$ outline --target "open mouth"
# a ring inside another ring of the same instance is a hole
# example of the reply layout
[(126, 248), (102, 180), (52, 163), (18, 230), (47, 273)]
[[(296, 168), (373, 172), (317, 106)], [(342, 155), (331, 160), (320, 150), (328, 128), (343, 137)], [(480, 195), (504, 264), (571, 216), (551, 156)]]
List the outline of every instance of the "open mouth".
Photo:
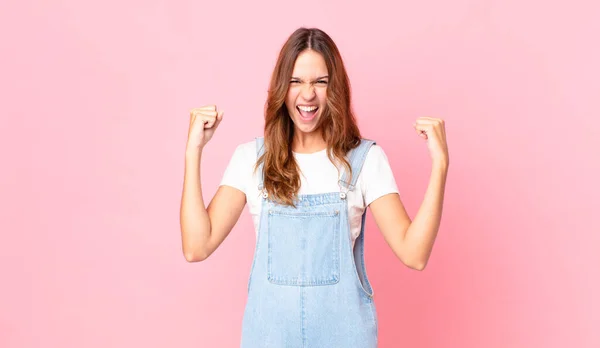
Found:
[(316, 115), (319, 108), (315, 105), (311, 106), (298, 106), (296, 107), (302, 119), (308, 121), (312, 120)]

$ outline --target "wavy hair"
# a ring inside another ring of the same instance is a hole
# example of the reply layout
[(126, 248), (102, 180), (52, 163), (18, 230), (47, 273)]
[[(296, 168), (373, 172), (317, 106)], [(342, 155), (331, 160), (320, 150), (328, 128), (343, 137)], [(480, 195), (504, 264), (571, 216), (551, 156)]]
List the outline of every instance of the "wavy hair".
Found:
[(359, 145), (361, 137), (351, 105), (350, 82), (339, 51), (332, 39), (322, 30), (315, 28), (299, 28), (291, 34), (280, 51), (270, 82), (265, 108), (265, 126), (264, 131), (265, 153), (257, 159), (255, 170), (263, 163), (264, 188), (272, 200), (284, 205), (295, 206), (294, 201), (298, 196), (301, 183), (299, 169), (292, 152), (292, 142), (294, 134), (294, 125), (286, 107), (285, 103), (295, 62), (300, 53), (309, 49), (320, 53), (325, 60), (329, 76), (326, 105), (323, 109), (317, 129), (322, 135), (327, 144), (327, 154), (332, 163), (343, 165), (351, 176), (351, 167), (346, 158), (347, 152)]

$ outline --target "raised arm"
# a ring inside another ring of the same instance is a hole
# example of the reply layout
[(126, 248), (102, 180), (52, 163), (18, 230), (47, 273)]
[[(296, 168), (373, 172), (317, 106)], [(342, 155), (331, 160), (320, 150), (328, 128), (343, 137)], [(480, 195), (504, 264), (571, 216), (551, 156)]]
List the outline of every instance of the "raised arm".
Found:
[(196, 262), (205, 260), (212, 254), (228, 235), (239, 218), (246, 202), (245, 194), (239, 190), (228, 186), (220, 186), (207, 208), (203, 199), (201, 183), (201, 164), (202, 152), (206, 144), (212, 137), (223, 116), (223, 112), (217, 112), (216, 106), (211, 105), (191, 110), (190, 115), (190, 126), (185, 157), (185, 168), (183, 189), (180, 210), (180, 221), (183, 255), (188, 262)]
[(423, 270), (426, 266), (430, 257), (441, 223), (445, 188), (449, 164), (449, 156), (445, 128), (445, 122), (441, 119), (426, 117), (419, 117), (413, 125), (417, 134), (426, 140), (432, 161), (432, 170), (428, 186), (422, 203), (413, 221), (411, 221), (398, 195), (394, 194), (384, 196), (374, 201), (370, 206), (374, 218), (386, 241), (400, 260), (409, 267), (418, 270)]

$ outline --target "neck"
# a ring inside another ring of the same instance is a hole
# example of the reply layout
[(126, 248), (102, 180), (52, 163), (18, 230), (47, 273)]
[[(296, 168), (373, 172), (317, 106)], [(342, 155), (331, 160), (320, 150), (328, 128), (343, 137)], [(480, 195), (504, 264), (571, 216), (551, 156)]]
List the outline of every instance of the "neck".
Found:
[(327, 148), (327, 144), (320, 132), (316, 132), (306, 133), (296, 130), (292, 141), (292, 151), (298, 153), (312, 153), (320, 151)]

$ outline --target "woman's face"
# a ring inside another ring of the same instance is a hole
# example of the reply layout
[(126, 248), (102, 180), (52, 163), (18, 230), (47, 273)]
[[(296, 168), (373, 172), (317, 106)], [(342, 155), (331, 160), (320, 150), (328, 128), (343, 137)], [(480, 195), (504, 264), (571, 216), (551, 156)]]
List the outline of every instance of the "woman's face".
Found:
[(329, 80), (327, 67), (324, 59), (321, 54), (312, 50), (308, 49), (299, 54), (295, 63), (286, 99), (286, 107), (297, 130), (307, 133), (314, 131), (324, 108), (326, 104), (327, 92), (327, 87)]

